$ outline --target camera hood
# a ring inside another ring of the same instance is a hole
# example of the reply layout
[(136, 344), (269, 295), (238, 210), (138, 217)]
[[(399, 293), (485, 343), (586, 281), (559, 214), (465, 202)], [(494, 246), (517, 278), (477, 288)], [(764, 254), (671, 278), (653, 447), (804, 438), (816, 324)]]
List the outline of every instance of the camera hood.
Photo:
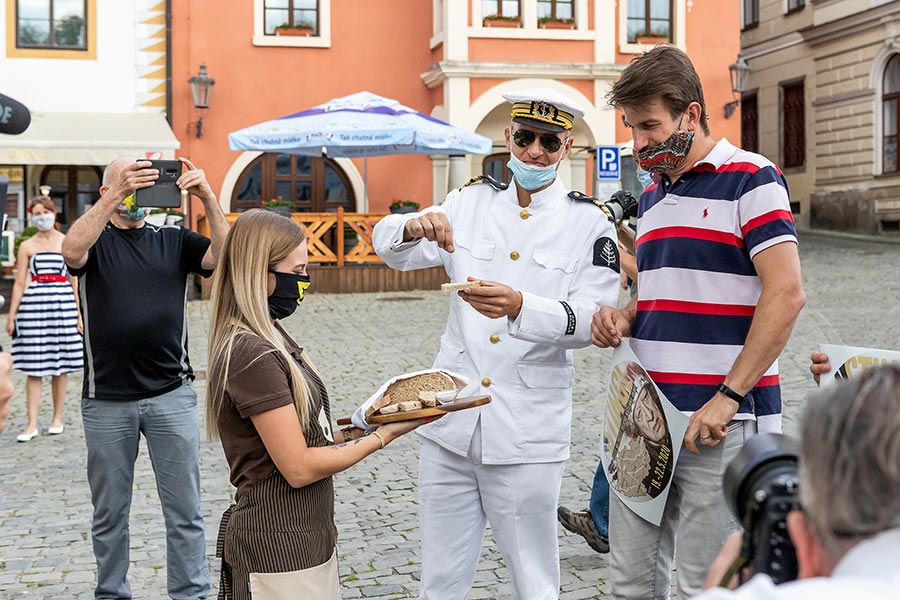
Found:
[(724, 473), (723, 490), (727, 504), (739, 522), (743, 523), (749, 502), (747, 497), (754, 490), (759, 488), (759, 482), (787, 471), (796, 472), (799, 458), (796, 441), (791, 438), (778, 434), (760, 434), (751, 437), (746, 441), (736, 457), (728, 465)]

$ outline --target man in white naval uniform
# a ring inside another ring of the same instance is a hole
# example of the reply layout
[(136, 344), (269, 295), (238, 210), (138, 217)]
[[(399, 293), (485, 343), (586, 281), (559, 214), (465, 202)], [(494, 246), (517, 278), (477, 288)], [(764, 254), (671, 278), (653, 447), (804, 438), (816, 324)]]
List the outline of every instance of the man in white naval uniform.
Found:
[(513, 103), (510, 126), (504, 131), (514, 183), (506, 186), (482, 177), (449, 194), (443, 204), (415, 214), (388, 216), (376, 225), (373, 238), (376, 252), (394, 269), (409, 270), (443, 265), (452, 282), (481, 279), (482, 285), (451, 295), (449, 317), (434, 366), (467, 375), (471, 382), (461, 395), (491, 394), (493, 402), (480, 409), (461, 411), (420, 429), (422, 437), (419, 480), (422, 572), (419, 598), (433, 600), (463, 600), (472, 586), (487, 520), (512, 578), (513, 598), (543, 600), (558, 598), (559, 578), (556, 509), (565, 462), (569, 455), (574, 349), (590, 345), (591, 316), (601, 305), (618, 300), (619, 263), (615, 231), (605, 215), (580, 192), (568, 193), (555, 171), (572, 146), (572, 121), (585, 113), (576, 103), (553, 89), (541, 88), (503, 95)]

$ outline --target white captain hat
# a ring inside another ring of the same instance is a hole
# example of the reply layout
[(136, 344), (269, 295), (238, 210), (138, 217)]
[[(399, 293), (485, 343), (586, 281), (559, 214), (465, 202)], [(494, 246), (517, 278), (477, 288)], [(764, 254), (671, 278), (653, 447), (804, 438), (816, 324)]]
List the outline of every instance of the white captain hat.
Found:
[(503, 98), (512, 103), (511, 117), (514, 122), (555, 132), (569, 131), (573, 127), (575, 118), (583, 117), (585, 113), (584, 109), (576, 102), (562, 93), (552, 88), (546, 87), (540, 87), (509, 92), (502, 94)]

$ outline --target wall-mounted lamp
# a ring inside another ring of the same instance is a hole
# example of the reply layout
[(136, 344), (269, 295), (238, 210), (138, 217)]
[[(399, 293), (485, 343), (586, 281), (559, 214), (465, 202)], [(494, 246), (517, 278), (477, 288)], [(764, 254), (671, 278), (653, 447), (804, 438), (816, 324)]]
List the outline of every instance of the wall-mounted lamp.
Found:
[(195, 108), (199, 109), (201, 112), (196, 129), (196, 138), (202, 138), (203, 115), (202, 111), (209, 107), (212, 89), (215, 84), (215, 80), (208, 75), (207, 68), (205, 63), (201, 63), (198, 74), (191, 77), (189, 80)]
[(39, 188), (40, 195), (45, 197), (49, 197), (52, 189), (50, 185), (40, 185)]
[(728, 66), (729, 70), (731, 88), (733, 95), (738, 96), (735, 100), (724, 105), (724, 115), (726, 119), (730, 118), (734, 113), (740, 104), (740, 95), (746, 87), (747, 79), (751, 70), (750, 66), (739, 53), (736, 62)]

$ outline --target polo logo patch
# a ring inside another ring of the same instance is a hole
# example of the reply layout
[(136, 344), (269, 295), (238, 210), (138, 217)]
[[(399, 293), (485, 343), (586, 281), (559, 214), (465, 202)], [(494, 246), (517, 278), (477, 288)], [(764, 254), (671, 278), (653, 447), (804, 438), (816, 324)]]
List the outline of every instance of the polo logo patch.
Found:
[(595, 241), (593, 252), (593, 258), (592, 265), (597, 266), (606, 267), (618, 273), (620, 272), (620, 261), (618, 247), (616, 243), (611, 238), (602, 237)]
[(709, 213), (709, 209), (708, 208), (704, 208), (702, 215), (702, 218), (707, 218)]

